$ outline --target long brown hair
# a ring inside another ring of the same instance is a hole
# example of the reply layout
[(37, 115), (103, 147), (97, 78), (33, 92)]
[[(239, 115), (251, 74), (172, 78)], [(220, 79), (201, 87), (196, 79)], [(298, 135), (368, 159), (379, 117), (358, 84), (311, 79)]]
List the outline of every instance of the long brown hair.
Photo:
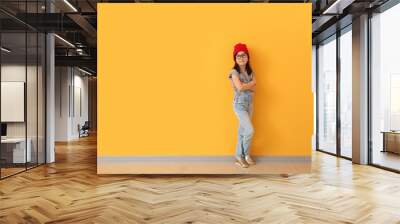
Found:
[[(246, 64), (246, 71), (249, 76), (251, 76), (251, 75), (253, 71), (250, 64), (250, 58), (249, 54), (246, 53), (248, 58), (248, 60)], [(236, 54), (234, 57), (235, 63), (233, 67), (233, 69), (235, 69), (238, 73), (242, 72), (240, 71), (240, 67), (236, 62), (236, 58), (235, 60)]]

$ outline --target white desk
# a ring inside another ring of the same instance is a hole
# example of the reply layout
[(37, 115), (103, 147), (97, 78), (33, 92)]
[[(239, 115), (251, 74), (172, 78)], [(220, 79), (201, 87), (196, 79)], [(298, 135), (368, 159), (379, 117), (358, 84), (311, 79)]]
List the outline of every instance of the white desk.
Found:
[[(31, 162), (31, 146), (32, 142), (30, 138), (27, 138), (27, 143), (28, 141), (26, 153), (25, 155), (25, 138), (7, 138), (5, 139), (1, 139), (1, 144), (10, 145), (14, 145), (13, 150), (13, 158), (12, 162), (15, 163), (20, 163)], [(27, 158), (27, 161), (24, 160)]]

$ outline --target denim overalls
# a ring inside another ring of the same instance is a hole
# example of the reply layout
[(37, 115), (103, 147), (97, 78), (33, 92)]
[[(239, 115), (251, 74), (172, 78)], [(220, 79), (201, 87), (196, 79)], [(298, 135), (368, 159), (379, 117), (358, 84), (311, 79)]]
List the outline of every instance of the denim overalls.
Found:
[[(238, 140), (236, 148), (236, 156), (242, 156), (249, 155), (249, 151), (254, 133), (254, 129), (251, 121), (253, 113), (253, 91), (249, 90), (241, 91), (237, 90), (232, 83), (233, 89), (234, 87), (235, 93), (233, 103), (234, 112), (238, 118), (239, 122), (238, 135)], [(254, 74), (252, 74), (250, 78), (247, 74), (239, 73), (234, 69), (232, 69), (229, 78), (231, 78), (231, 75), (239, 75), (240, 82), (246, 83), (250, 82)]]

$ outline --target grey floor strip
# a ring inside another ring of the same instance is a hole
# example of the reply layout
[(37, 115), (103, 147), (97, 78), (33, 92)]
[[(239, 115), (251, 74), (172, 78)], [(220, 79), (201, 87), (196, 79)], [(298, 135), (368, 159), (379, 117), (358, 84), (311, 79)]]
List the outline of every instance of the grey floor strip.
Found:
[[(140, 156), (136, 157), (98, 157), (97, 160), (99, 162), (140, 162), (152, 162), (150, 161), (159, 162), (170, 162), (174, 161), (179, 162), (231, 162), (235, 160), (234, 156)], [(253, 158), (258, 161), (273, 162), (311, 162), (311, 156), (291, 157), (264, 157), (266, 156), (260, 157), (254, 156)]]

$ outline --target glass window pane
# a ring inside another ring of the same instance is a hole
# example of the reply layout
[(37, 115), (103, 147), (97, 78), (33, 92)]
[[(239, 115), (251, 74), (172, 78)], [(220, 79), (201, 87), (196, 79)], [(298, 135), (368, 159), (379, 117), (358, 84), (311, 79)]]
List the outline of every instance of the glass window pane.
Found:
[(26, 36), (25, 32), (13, 33), (3, 33), (1, 35), (1, 46), (6, 50), (1, 50), (2, 57), (1, 58), (1, 113), (2, 134), (1, 145), (1, 154), (2, 178), (25, 170), (26, 161), (30, 162), (30, 149), (26, 142), (25, 100), (26, 82)]
[[(28, 27), (19, 21), (12, 18), (0, 11), (0, 19), (8, 21), (0, 24), (0, 30), (1, 58), (0, 62), (1, 70), (1, 104), (0, 108), (1, 114), (1, 126), (2, 138), (0, 146), (0, 179), (25, 170), (45, 162), (45, 67), (44, 69), (46, 55), (45, 50), (45, 35), (31, 27)], [(45, 7), (45, 0), (39, 1), (0, 1), (0, 7), (14, 14), (23, 15), (23, 13), (44, 13)], [(30, 19), (32, 23), (35, 23), (34, 19)]]
[(341, 155), (351, 158), (352, 156), (352, 34), (351, 30), (341, 35), (340, 40), (340, 98), (340, 109), (341, 131)]
[(319, 46), (318, 51), (318, 120), (318, 148), (327, 152), (336, 153), (336, 39), (332, 37), (332, 40)]
[(396, 133), (400, 130), (400, 72), (400, 65), (399, 61), (400, 55), (400, 31), (398, 28), (398, 23), (400, 20), (400, 3), (392, 8), (379, 14), (374, 15), (371, 21), (372, 25), (372, 78), (372, 88), (371, 92), (372, 98), (372, 109), (371, 113), (372, 119), (372, 163), (398, 170), (400, 170), (400, 134)]

